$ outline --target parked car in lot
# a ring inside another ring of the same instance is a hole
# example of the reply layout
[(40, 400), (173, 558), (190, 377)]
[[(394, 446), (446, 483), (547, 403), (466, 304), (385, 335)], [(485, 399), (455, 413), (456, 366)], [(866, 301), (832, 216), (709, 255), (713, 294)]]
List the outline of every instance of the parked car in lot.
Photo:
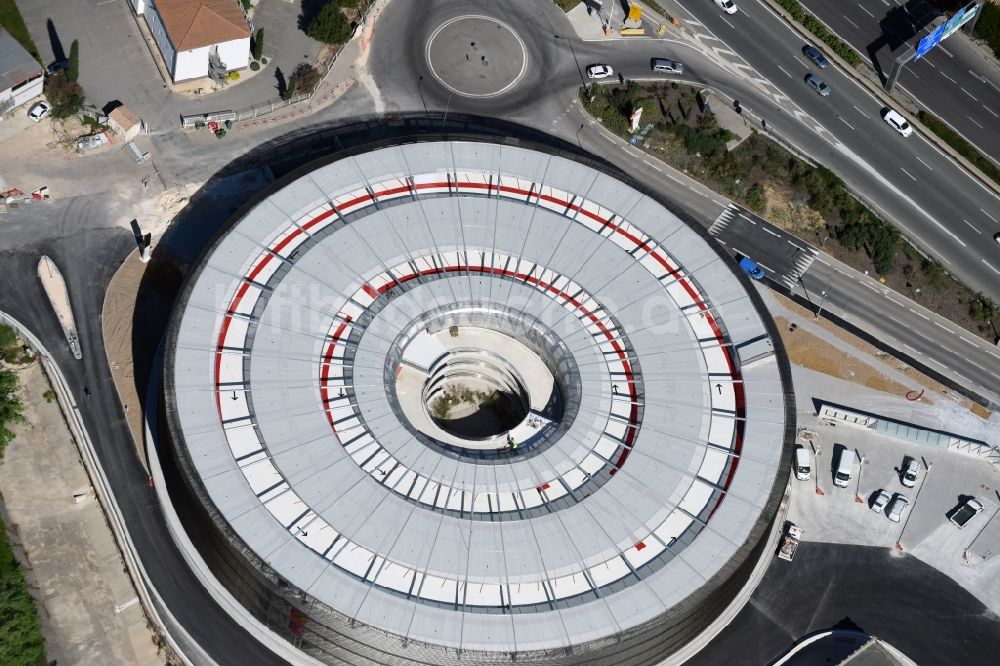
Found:
[(758, 280), (762, 279), (765, 275), (763, 268), (756, 262), (746, 257), (742, 257), (739, 261), (739, 266), (747, 275), (753, 279)]
[(798, 480), (809, 480), (811, 475), (811, 452), (804, 447), (800, 446), (795, 449), (794, 462), (794, 471), (795, 475)]
[(883, 489), (878, 491), (871, 504), (871, 509), (877, 513), (881, 513), (889, 501), (891, 497), (887, 491)]
[(651, 70), (655, 72), (664, 73), (683, 74), (684, 68), (683, 64), (679, 62), (664, 58), (651, 58)]
[(825, 57), (820, 50), (813, 46), (809, 45), (805, 45), (802, 50), (802, 53), (820, 69), (824, 69), (829, 66), (829, 62)]
[(806, 83), (821, 96), (825, 97), (830, 95), (831, 89), (826, 82), (817, 76), (810, 73), (805, 78)]
[(919, 462), (915, 459), (909, 456), (904, 458), (901, 476), (901, 483), (908, 488), (913, 488), (916, 484), (918, 478), (919, 466)]
[(953, 511), (949, 518), (951, 522), (961, 529), (974, 517), (983, 511), (983, 504), (973, 497), (968, 497), (963, 504)]
[(855, 460), (855, 453), (852, 449), (841, 448), (837, 466), (833, 480), (835, 486), (842, 487), (846, 487), (851, 479)]
[(735, 14), (738, 10), (735, 4), (732, 0), (714, 0), (714, 3), (727, 14)]
[(885, 513), (889, 520), (895, 522), (899, 522), (901, 518), (908, 506), (909, 502), (908, 498), (900, 493), (896, 493), (892, 499), (891, 503), (885, 508)]
[(28, 118), (35, 122), (39, 122), (50, 113), (51, 109), (50, 104), (44, 101), (40, 101), (31, 107), (28, 112)]
[(586, 73), (590, 79), (601, 79), (609, 77), (613, 75), (614, 71), (610, 65), (602, 64), (591, 64), (586, 69)]
[(885, 122), (903, 136), (907, 137), (913, 133), (913, 127), (908, 123), (904, 117), (893, 109), (888, 108), (883, 111), (882, 116)]

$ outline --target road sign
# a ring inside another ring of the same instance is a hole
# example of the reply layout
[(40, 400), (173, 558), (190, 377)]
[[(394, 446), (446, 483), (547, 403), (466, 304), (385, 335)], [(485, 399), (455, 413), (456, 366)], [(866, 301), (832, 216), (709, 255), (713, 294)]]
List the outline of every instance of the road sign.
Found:
[(920, 40), (916, 49), (914, 60), (919, 59), (952, 34), (966, 23), (974, 18), (980, 7), (978, 4), (973, 3), (961, 9), (957, 12), (947, 21), (939, 26), (932, 32)]

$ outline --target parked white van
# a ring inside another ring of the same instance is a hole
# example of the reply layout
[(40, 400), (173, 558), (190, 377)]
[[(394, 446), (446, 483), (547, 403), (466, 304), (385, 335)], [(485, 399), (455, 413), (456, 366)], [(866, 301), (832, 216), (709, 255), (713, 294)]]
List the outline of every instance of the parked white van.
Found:
[(834, 485), (841, 487), (846, 487), (851, 479), (853, 471), (853, 467), (855, 462), (855, 453), (852, 449), (842, 448), (834, 477)]
[(794, 464), (794, 469), (795, 475), (798, 480), (809, 480), (811, 475), (811, 452), (807, 449), (803, 447), (798, 447), (795, 449)]

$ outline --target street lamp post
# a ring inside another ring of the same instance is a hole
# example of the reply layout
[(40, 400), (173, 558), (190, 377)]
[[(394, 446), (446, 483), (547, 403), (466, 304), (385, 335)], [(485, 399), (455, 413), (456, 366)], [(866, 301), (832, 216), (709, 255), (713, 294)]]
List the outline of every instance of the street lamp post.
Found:
[(819, 468), (820, 470), (819, 460), (821, 449), (821, 445), (815, 443), (814, 448), (815, 488), (816, 495), (822, 495), (826, 494), (822, 490), (819, 484)]
[(926, 485), (933, 463), (928, 461), (927, 466), (927, 470), (922, 481), (920, 483), (911, 505), (904, 521), (903, 526), (897, 539), (896, 546), (897, 550), (903, 550), (902, 542), (902, 538), (909, 521), (909, 520), (913, 513), (921, 490)]
[(826, 290), (821, 290), (821, 300), (819, 306), (815, 315), (814, 316), (814, 320), (818, 320), (820, 318), (827, 293)]
[(856, 488), (855, 501), (858, 503), (863, 503), (864, 501), (860, 493), (860, 483), (862, 475), (863, 469), (863, 465), (867, 463), (867, 461), (864, 455), (861, 455), (860, 458), (859, 468)]

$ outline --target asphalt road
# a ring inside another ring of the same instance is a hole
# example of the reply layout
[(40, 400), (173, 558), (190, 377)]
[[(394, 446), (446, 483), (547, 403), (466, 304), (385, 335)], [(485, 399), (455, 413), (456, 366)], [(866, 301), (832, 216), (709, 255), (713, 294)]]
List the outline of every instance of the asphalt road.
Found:
[[(77, 402), (101, 464), (111, 484), (133, 542), (147, 572), (170, 611), (200, 645), (221, 664), (273, 664), (282, 663), (248, 633), (234, 624), (190, 573), (167, 530), (154, 490), (147, 485), (147, 476), (139, 461), (108, 367), (101, 330), (101, 310), (108, 281), (135, 244), (131, 234), (124, 230), (92, 229), (0, 253), (0, 284), (17, 286), (0, 290), (0, 308), (28, 326), (42, 341), (64, 373)], [(72, 357), (53, 312), (35, 275), (38, 258), (45, 253), (57, 263), (67, 282), (84, 358), (78, 362)], [(70, 225), (73, 216), (101, 216), (98, 204), (73, 210), (62, 219)]]
[[(972, 45), (965, 33), (958, 31), (922, 58), (905, 65), (897, 84), (933, 114), (947, 122), (994, 161), (1000, 164), (1000, 133), (996, 129), (1000, 114), (1000, 64)], [(892, 22), (892, 16), (901, 11), (904, 4), (901, 0), (860, 0), (849, 2), (833, 0), (804, 0), (803, 7), (823, 22), (842, 39), (848, 42), (867, 60), (871, 62), (870, 46), (879, 42), (883, 34), (882, 22)], [(876, 56), (886, 74), (891, 64), (889, 48), (883, 48)], [(914, 45), (931, 30), (925, 28), (908, 42)]]
[[(683, 5), (698, 24), (691, 29), (713, 34), (746, 61), (751, 69), (731, 94), (748, 95), (739, 89), (758, 76), (778, 87), (788, 100), (778, 105), (757, 95), (742, 97), (744, 109), (767, 119), (767, 124), (823, 165), (829, 167), (915, 243), (944, 264), (946, 269), (977, 290), (1000, 299), (1000, 247), (987, 241), (1000, 230), (1000, 199), (917, 134), (904, 139), (879, 119), (882, 105), (836, 66), (822, 71), (821, 76), (833, 88), (830, 97), (819, 97), (802, 81), (808, 72), (819, 73), (801, 54), (804, 42), (759, 0), (743, 0), (739, 13), (727, 18), (711, 3), (685, 0)], [(726, 78), (702, 74), (709, 83), (727, 84)]]
[(748, 604), (720, 635), (688, 662), (691, 666), (715, 666), (719, 664), (758, 666), (771, 662), (803, 635), (851, 622), (866, 632), (893, 645), (918, 664), (994, 664), (1000, 647), (1000, 619), (954, 581), (912, 556), (897, 554), (885, 548), (802, 542), (791, 563), (775, 560)]

